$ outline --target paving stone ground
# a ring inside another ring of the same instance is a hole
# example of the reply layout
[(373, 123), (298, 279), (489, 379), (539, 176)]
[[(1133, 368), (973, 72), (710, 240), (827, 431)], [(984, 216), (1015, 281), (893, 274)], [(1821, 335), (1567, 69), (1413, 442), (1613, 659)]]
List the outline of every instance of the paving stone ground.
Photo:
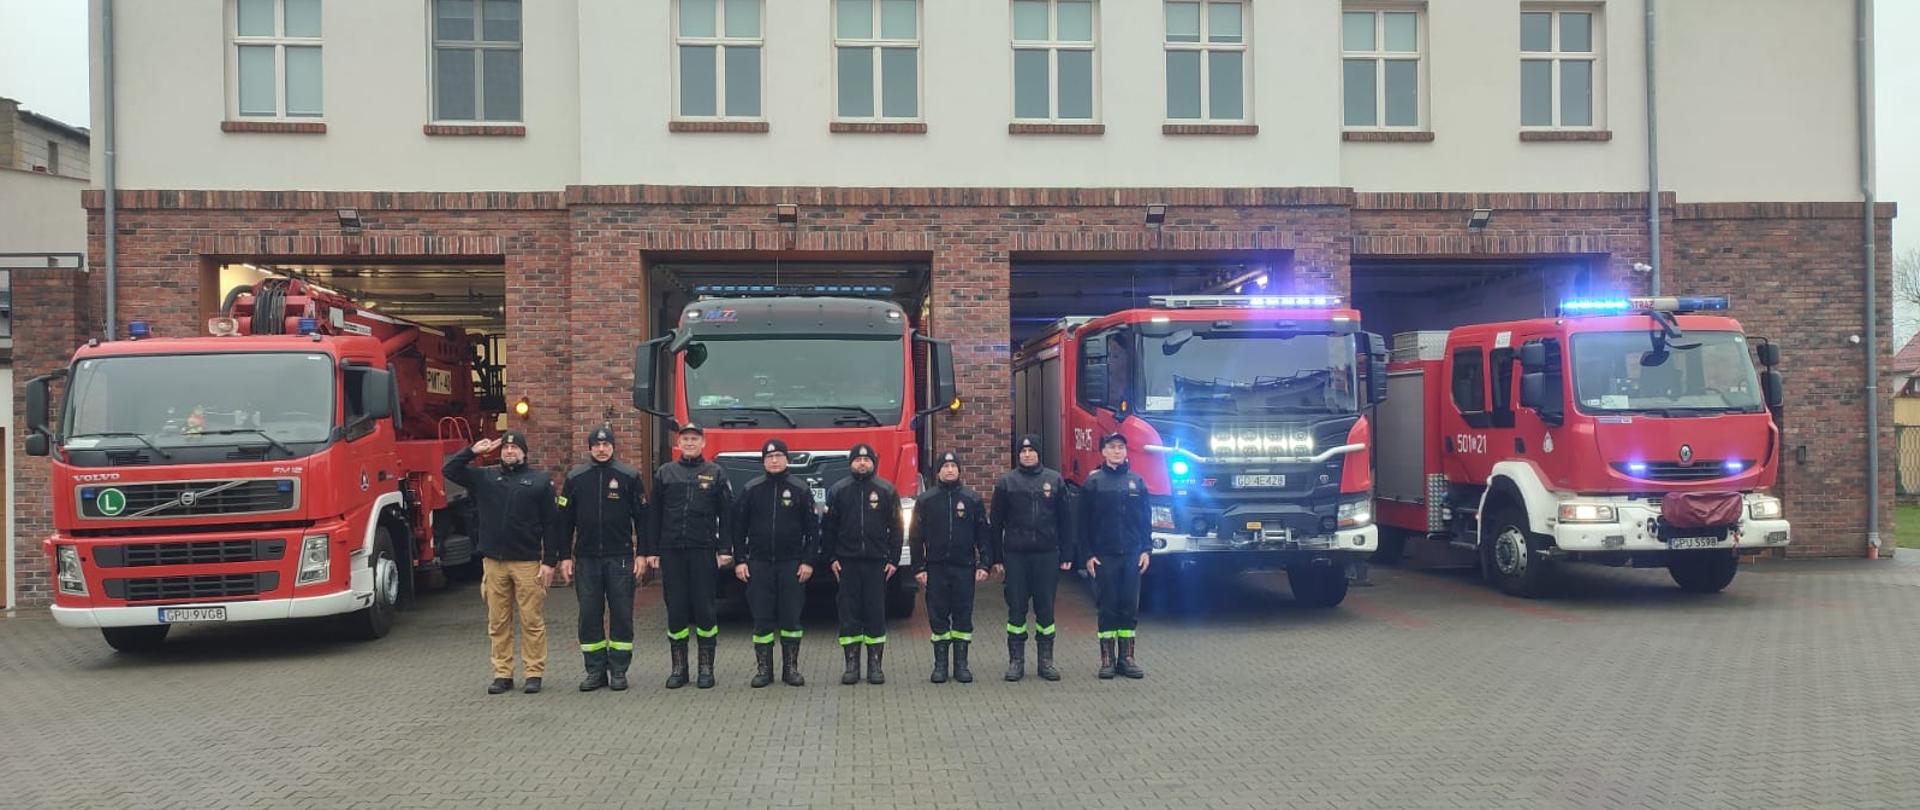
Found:
[(348, 642), (317, 623), (185, 628), (157, 655), (114, 654), (93, 632), (63, 630), (37, 610), (0, 620), (0, 804), (9, 807), (876, 807), (1617, 808), (1920, 807), (1920, 559), (1778, 563), (1747, 567), (1724, 595), (1683, 595), (1662, 572), (1576, 568), (1563, 598), (1527, 602), (1498, 595), (1464, 575), (1381, 568), (1337, 610), (1296, 608), (1281, 577), (1260, 574), (1202, 588), (1141, 621), (1142, 681), (1097, 681), (1092, 599), (1078, 581), (1063, 582), (1060, 623), (1064, 682), (1002, 683), (1004, 607), (997, 581), (980, 589), (972, 685), (929, 685), (930, 647), (922, 614), (891, 629), (887, 686), (840, 687), (830, 603), (810, 610), (803, 664), (808, 686), (748, 689), (752, 655), (743, 622), (722, 626), (718, 689), (664, 691), (667, 657), (658, 586), (640, 591), (635, 690), (578, 694), (573, 591), (556, 588), (549, 603), (553, 657), (546, 694), (488, 696), (482, 601), (471, 583), (428, 595), (380, 642)]

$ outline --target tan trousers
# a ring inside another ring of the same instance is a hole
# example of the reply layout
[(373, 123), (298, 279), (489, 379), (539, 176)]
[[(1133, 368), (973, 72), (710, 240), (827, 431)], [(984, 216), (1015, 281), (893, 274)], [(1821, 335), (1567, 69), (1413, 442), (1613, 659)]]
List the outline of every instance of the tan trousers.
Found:
[(483, 562), (482, 592), (488, 608), (487, 630), (490, 642), (493, 673), (496, 678), (511, 678), (513, 673), (513, 640), (511, 621), (517, 605), (521, 632), (521, 650), (526, 678), (543, 677), (547, 654), (544, 615), (545, 589), (538, 580), (539, 561), (503, 561), (487, 558)]

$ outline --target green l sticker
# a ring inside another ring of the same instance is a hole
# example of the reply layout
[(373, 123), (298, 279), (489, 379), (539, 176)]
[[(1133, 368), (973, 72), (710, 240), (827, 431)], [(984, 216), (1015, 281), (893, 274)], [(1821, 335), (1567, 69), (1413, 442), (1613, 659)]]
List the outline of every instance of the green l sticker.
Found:
[(116, 516), (122, 512), (127, 504), (124, 494), (116, 488), (109, 488), (101, 491), (97, 496), (96, 507), (103, 516)]

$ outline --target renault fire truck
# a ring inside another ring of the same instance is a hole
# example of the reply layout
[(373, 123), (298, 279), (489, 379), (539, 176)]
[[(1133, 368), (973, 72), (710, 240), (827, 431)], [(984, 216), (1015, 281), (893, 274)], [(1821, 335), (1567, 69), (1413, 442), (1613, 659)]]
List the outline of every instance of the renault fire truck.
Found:
[(1782, 400), (1779, 347), (1745, 334), (1723, 297), (1635, 297), (1572, 300), (1563, 304), (1560, 317), (1482, 324), (1396, 336), (1388, 405), (1381, 410), (1380, 509), (1382, 524), (1406, 533), (1408, 543), (1443, 544), (1478, 565), (1486, 579), (1512, 595), (1535, 597), (1549, 593), (1554, 563), (1588, 561), (1616, 566), (1665, 567), (1681, 589), (1717, 593), (1735, 578), (1738, 556), (1786, 546), (1791, 534), (1779, 499), (1765, 493), (1775, 482), (1782, 439), (1777, 419)]
[[(295, 279), (273, 278), (230, 291), (222, 315), (210, 319), (208, 337), (155, 337), (146, 323), (130, 323), (128, 340), (92, 341), (76, 351), (67, 369), (28, 382), (28, 453), (50, 458), (54, 532), (42, 545), (57, 575), (52, 614), (62, 626), (99, 628), (111, 646), (124, 652), (156, 648), (175, 624), (248, 621), (344, 615), (351, 630), (364, 638), (384, 637), (415, 586), (474, 556), (440, 471), (443, 458), (492, 428), (502, 398), (475, 385), (482, 340), (457, 329), (439, 329), (366, 311), (336, 292)], [(59, 426), (49, 427), (49, 383), (65, 379)]]
[[(782, 438), (789, 447), (789, 474), (807, 483), (817, 504), (823, 505), (828, 488), (851, 475), (850, 454), (855, 444), (871, 444), (879, 458), (875, 474), (893, 483), (900, 493), (903, 543), (899, 565), (909, 562), (903, 535), (920, 487), (921, 441), (927, 418), (958, 404), (951, 346), (917, 332), (885, 285), (711, 285), (695, 287), (696, 300), (685, 307), (673, 332), (640, 345), (635, 356), (633, 402), (636, 408), (680, 425), (697, 423), (705, 432), (708, 456), (725, 470), (736, 494), (762, 472), (760, 449), (769, 438)], [(896, 618), (912, 614), (916, 584), (907, 576), (894, 576), (889, 583), (887, 611)], [(725, 597), (738, 598), (740, 587), (730, 570), (715, 569)], [(814, 588), (832, 588), (833, 577), (813, 577)], [(925, 348), (923, 367), (916, 373), (916, 346)], [(666, 391), (672, 401), (663, 407), (655, 390)], [(656, 377), (663, 369), (668, 378), (664, 387)]]
[(1348, 565), (1375, 551), (1370, 425), (1365, 412), (1384, 398), (1385, 341), (1361, 330), (1359, 315), (1334, 296), (1154, 296), (1149, 307), (1061, 320), (1023, 346), (1014, 359), (1016, 432), (1041, 436), (1043, 464), (1056, 468), (1076, 490), (1102, 462), (1098, 438), (1116, 431), (1129, 439), (1132, 468), (1149, 487), (1154, 562), (1147, 581), (1202, 566), (1214, 573), (1284, 568), (1297, 601), (1330, 608), (1346, 598)]

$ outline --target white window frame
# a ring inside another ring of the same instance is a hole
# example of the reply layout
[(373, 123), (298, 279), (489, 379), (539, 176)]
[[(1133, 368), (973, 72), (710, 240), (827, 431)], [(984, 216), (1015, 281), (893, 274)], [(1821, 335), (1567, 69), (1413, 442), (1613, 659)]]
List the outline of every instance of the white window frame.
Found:
[[(1605, 36), (1603, 6), (1584, 4), (1548, 4), (1528, 3), (1521, 6), (1520, 13), (1551, 13), (1550, 38), (1551, 51), (1525, 51), (1523, 42), (1519, 53), (1520, 61), (1550, 61), (1552, 66), (1550, 74), (1550, 103), (1553, 124), (1548, 125), (1528, 125), (1524, 123), (1524, 99), (1520, 111), (1523, 131), (1567, 131), (1580, 132), (1605, 131), (1606, 125)], [(1568, 61), (1587, 61), (1592, 63), (1591, 111), (1592, 123), (1588, 125), (1561, 125), (1561, 65)], [(1561, 18), (1566, 13), (1591, 14), (1592, 52), (1561, 51)]]
[[(523, 126), (528, 102), (524, 48), (526, 36), (528, 1), (522, 0), (520, 6), (520, 36), (512, 43), (484, 40), (485, 0), (474, 0), (474, 41), (439, 39), (437, 28), (437, 6), (441, 0), (431, 0), (426, 4), (429, 45), (427, 50), (428, 72), (428, 120), (435, 125), (466, 126)], [(473, 87), (475, 117), (471, 119), (443, 119), (438, 115), (438, 51), (443, 48), (475, 50)], [(516, 119), (486, 119), (485, 114), (484, 50), (512, 50), (521, 52), (520, 75), (520, 116)]]
[[(1251, 124), (1254, 119), (1254, 70), (1251, 50), (1253, 33), (1251, 0), (1162, 0), (1158, 21), (1164, 52), (1187, 51), (1200, 51), (1200, 118), (1174, 118), (1170, 116), (1170, 99), (1164, 98), (1167, 85), (1167, 60), (1164, 53), (1161, 62), (1162, 111), (1165, 125)], [(1230, 119), (1214, 117), (1211, 108), (1211, 82), (1209, 53), (1215, 51), (1242, 51), (1242, 117)], [(1200, 4), (1199, 42), (1174, 42), (1167, 40), (1165, 9), (1167, 2), (1194, 2)], [(1214, 43), (1208, 41), (1210, 18), (1207, 7), (1225, 4), (1241, 6), (1241, 41), (1237, 43)]]
[[(322, 2), (322, 37), (290, 37), (285, 35), (285, 0), (274, 0), (274, 36), (242, 36), (239, 32), (239, 0), (228, 0), (225, 4), (227, 43), (225, 50), (226, 76), (226, 118), (233, 121), (324, 123), (326, 107), (325, 57), (324, 40), (326, 3)], [(270, 46), (275, 48), (274, 81), (275, 111), (273, 115), (241, 114), (239, 54), (241, 46)], [(322, 62), (321, 93), (321, 115), (292, 115), (287, 112), (286, 49), (290, 47), (313, 47), (320, 50)]]
[[(755, 0), (760, 16), (759, 37), (727, 36), (725, 29), (725, 0), (715, 0), (716, 25), (714, 37), (682, 37), (680, 23), (683, 0), (673, 0), (670, 27), (673, 43), (670, 98), (670, 121), (724, 121), (765, 122), (768, 103), (767, 86), (767, 53), (765, 45), (767, 0)], [(708, 46), (716, 48), (715, 116), (686, 115), (681, 112), (681, 46)], [(728, 115), (726, 109), (726, 50), (730, 47), (751, 47), (760, 50), (759, 69), (760, 115)]]
[[(1101, 10), (1099, 0), (1089, 0), (1091, 19), (1091, 39), (1085, 42), (1063, 41), (1058, 38), (1058, 11), (1060, 0), (1047, 0), (1049, 37), (1045, 40), (1020, 40), (1013, 32), (1014, 22), (1011, 11), (1014, 0), (1007, 0), (1009, 11), (1009, 34), (1011, 46), (1009, 57), (1009, 110), (1012, 121), (1019, 123), (1071, 124), (1094, 124), (1103, 121), (1103, 111), (1101, 85), (1102, 61), (1098, 46), (1100, 38)], [(1060, 51), (1085, 51), (1091, 54), (1092, 81), (1089, 118), (1062, 118), (1059, 114), (1060, 89), (1058, 64)], [(1019, 51), (1043, 51), (1048, 53), (1048, 116), (1042, 118), (1020, 117), (1017, 112), (1017, 56)]]
[[(1342, 7), (1341, 44), (1341, 61), (1342, 101), (1341, 118), (1343, 131), (1362, 132), (1424, 132), (1430, 128), (1428, 83), (1429, 71), (1426, 62), (1428, 43), (1427, 9), (1424, 3), (1355, 3)], [(1368, 59), (1375, 62), (1375, 125), (1346, 125), (1344, 82), (1346, 61)], [(1386, 125), (1386, 78), (1385, 63), (1390, 61), (1411, 61), (1416, 65), (1416, 123), (1412, 125)], [(1414, 13), (1416, 28), (1416, 50), (1412, 52), (1384, 50), (1385, 29), (1383, 16), (1388, 13)], [(1370, 13), (1373, 17), (1374, 42), (1372, 51), (1345, 50), (1344, 23), (1346, 13)]]
[[(830, 52), (832, 121), (848, 123), (921, 123), (925, 121), (927, 99), (925, 94), (926, 74), (924, 54), (925, 0), (914, 0), (916, 18), (914, 39), (881, 39), (882, 0), (872, 0), (872, 39), (842, 39), (838, 32), (837, 0), (827, 0), (829, 11), (829, 23), (833, 38)], [(839, 51), (843, 48), (868, 48), (873, 68), (873, 117), (852, 117), (841, 115), (838, 77)], [(909, 117), (889, 117), (884, 114), (882, 53), (883, 48), (898, 48), (911, 46), (915, 53), (916, 65), (916, 115)]]

